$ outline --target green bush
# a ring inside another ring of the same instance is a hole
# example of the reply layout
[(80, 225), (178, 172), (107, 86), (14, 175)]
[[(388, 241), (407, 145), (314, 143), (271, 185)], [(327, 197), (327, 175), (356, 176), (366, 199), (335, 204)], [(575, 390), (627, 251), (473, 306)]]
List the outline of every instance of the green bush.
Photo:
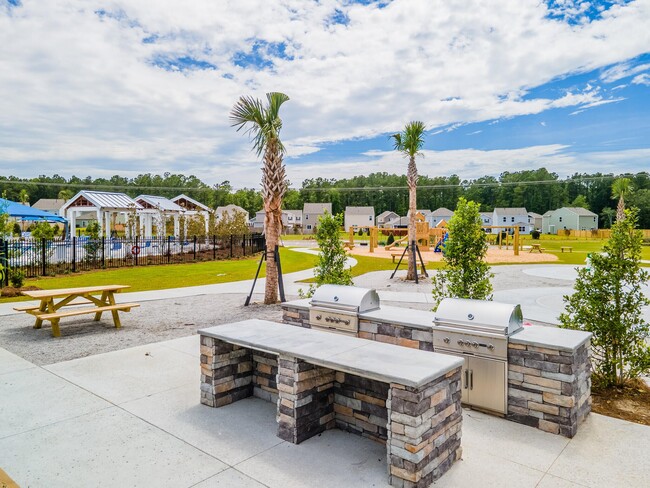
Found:
[(393, 233), (389, 234), (386, 244), (389, 245), (393, 244), (395, 240)]
[(20, 226), (16, 221), (13, 225), (13, 229), (12, 233), (16, 236), (20, 236), (22, 231)]
[(16, 269), (18, 270), (14, 270), (10, 277), (10, 281), (13, 287), (16, 288), (22, 288), (24, 284), (25, 277), (25, 273), (20, 269)]
[(530, 234), (532, 239), (538, 240), (540, 237), (541, 233), (537, 230), (532, 230)]
[(363, 230), (364, 229), (360, 228), (358, 230), (358, 236), (363, 236), (364, 234)]

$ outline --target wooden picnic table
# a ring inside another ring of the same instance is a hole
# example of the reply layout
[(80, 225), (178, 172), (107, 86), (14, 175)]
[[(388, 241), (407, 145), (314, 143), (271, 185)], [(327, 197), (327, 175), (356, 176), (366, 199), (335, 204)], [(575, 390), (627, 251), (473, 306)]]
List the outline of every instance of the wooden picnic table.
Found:
[(529, 254), (530, 253), (536, 252), (543, 253), (544, 249), (545, 248), (541, 248), (541, 244), (531, 244), (531, 246), (529, 250)]
[[(52, 325), (52, 335), (60, 338), (59, 320), (64, 317), (88, 314), (95, 314), (94, 321), (100, 321), (103, 312), (110, 311), (116, 328), (120, 328), (121, 324), (118, 313), (120, 311), (129, 312), (132, 308), (139, 307), (139, 303), (116, 303), (114, 294), (131, 286), (128, 285), (104, 285), (100, 286), (48, 290), (24, 291), (24, 295), (40, 300), (40, 305), (36, 306), (14, 307), (16, 311), (23, 311), (36, 317), (34, 328), (40, 329), (44, 320), (49, 320)], [(88, 303), (92, 307), (77, 307)]]

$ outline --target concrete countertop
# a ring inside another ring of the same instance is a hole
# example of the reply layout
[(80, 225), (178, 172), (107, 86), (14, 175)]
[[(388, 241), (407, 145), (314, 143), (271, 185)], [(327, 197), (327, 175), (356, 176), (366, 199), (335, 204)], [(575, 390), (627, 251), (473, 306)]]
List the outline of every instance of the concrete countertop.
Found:
[(509, 337), (509, 342), (517, 344), (528, 345), (539, 347), (555, 349), (567, 352), (573, 352), (592, 338), (593, 333), (567, 329), (562, 329), (554, 327), (536, 326), (529, 326), (522, 329)]
[(295, 357), (320, 366), (384, 382), (392, 382), (413, 387), (419, 387), (463, 365), (463, 358), (424, 351), (316, 330), (292, 327), (269, 321), (253, 319), (198, 330), (199, 334), (248, 348)]
[(310, 298), (304, 298), (306, 299), (301, 299), (289, 301), (287, 302), (281, 303), (281, 307), (284, 308), (288, 306), (291, 307), (295, 308), (308, 310), (310, 307)]
[(402, 325), (420, 329), (432, 330), (433, 326), (433, 322), (435, 315), (433, 312), (406, 308), (382, 305), (380, 309), (365, 313), (359, 314), (360, 319), (380, 321), (398, 325)]

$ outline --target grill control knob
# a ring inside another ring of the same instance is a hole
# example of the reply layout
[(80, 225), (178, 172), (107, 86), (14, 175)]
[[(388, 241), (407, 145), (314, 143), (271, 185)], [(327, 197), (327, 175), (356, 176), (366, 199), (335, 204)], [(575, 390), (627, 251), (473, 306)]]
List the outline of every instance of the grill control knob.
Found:
[(488, 344), (488, 346), (487, 346), (490, 351), (494, 350), (495, 348), (496, 347), (492, 344)]
[(347, 319), (343, 321), (345, 325), (349, 325), (350, 324), (350, 320), (348, 319)]
[(335, 318), (334, 320), (337, 324), (341, 322), (341, 319), (339, 318)]
[(450, 339), (449, 337), (445, 337), (443, 340), (444, 343), (448, 344), (450, 343)]
[(325, 318), (326, 323), (327, 322), (330, 322), (331, 320), (331, 319), (329, 316)]
[(322, 316), (320, 315), (316, 315), (316, 320), (321, 320), (322, 318)]
[(463, 346), (464, 345), (464, 341), (462, 340), (458, 340), (457, 343), (459, 346)]
[(479, 346), (478, 342), (473, 342), (472, 345), (474, 348), (478, 348)]

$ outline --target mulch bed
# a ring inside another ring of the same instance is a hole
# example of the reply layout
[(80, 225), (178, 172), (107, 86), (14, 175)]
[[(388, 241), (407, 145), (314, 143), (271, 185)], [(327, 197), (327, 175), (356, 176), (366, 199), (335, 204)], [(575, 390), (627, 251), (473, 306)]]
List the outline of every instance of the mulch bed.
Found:
[(605, 389), (592, 389), (592, 411), (601, 414), (645, 425), (650, 425), (650, 387), (644, 382), (640, 380), (633, 380), (627, 386)]

